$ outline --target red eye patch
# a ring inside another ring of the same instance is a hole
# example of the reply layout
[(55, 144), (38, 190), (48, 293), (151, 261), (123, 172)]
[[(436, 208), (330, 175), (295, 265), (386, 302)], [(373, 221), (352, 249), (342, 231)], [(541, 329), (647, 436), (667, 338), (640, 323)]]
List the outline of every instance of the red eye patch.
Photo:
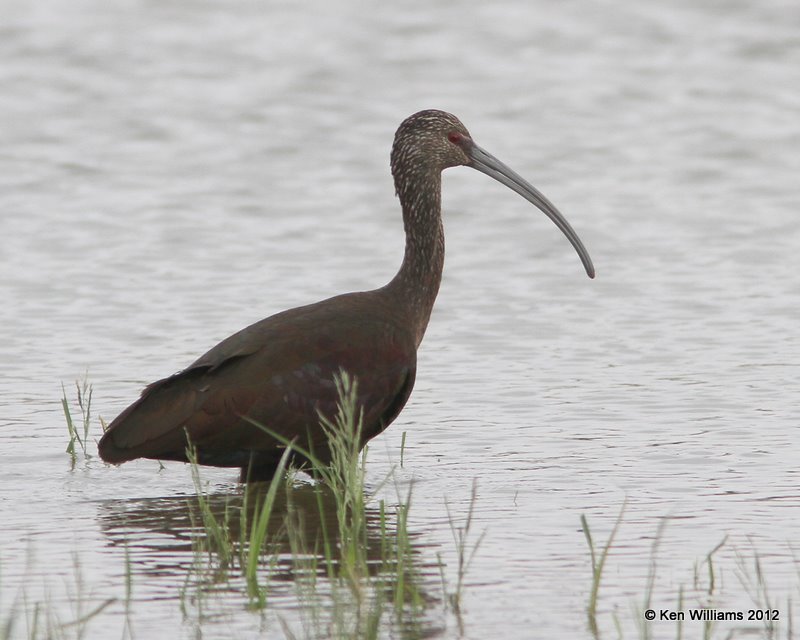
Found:
[(452, 143), (456, 144), (460, 144), (464, 140), (464, 136), (460, 133), (455, 131), (448, 134), (448, 140)]

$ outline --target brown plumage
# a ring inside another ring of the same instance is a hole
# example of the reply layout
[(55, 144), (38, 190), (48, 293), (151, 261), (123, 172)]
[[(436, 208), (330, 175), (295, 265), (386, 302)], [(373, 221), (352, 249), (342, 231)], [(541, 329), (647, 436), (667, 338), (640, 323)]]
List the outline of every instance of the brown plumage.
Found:
[(403, 215), (407, 242), (402, 266), (390, 283), (376, 290), (346, 294), (276, 314), (230, 336), (179, 373), (147, 386), (139, 399), (112, 421), (99, 443), (100, 456), (107, 462), (120, 463), (137, 458), (186, 461), (187, 432), (201, 464), (241, 468), (241, 480), (270, 478), (283, 451), (283, 444), (252, 424), (257, 422), (328, 461), (329, 452), (318, 414), (333, 415), (338, 399), (334, 378), (342, 369), (358, 381), (358, 401), (364, 410), (363, 443), (384, 430), (398, 415), (412, 391), (416, 372), (416, 351), (423, 337), (440, 284), (444, 257), (444, 238), (441, 217), (441, 172), (450, 166), (467, 165), (486, 173), (531, 201), (560, 227), (577, 251), (589, 276), (594, 277), (593, 265), (580, 240), (563, 217), (544, 196), (498, 160), (477, 146), (459, 120), (446, 112), (430, 110), (411, 115), (397, 130), (391, 156), (392, 172)]

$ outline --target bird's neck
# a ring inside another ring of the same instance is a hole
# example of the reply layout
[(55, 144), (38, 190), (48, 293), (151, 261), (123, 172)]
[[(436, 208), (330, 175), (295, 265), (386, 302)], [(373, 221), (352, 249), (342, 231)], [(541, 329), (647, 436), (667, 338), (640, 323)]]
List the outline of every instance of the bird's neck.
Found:
[(415, 331), (417, 347), (425, 332), (440, 285), (444, 262), (444, 235), (441, 217), (441, 175), (437, 173), (422, 180), (411, 180), (397, 184), (397, 193), (402, 207), (406, 239), (404, 259), (399, 271), (387, 287), (391, 292), (393, 299), (402, 307)]

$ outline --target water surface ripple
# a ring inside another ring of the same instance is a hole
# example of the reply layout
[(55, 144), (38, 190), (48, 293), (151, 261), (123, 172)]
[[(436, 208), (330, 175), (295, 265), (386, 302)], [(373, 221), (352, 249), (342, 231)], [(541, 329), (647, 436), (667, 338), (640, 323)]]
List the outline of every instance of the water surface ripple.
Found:
[[(629, 605), (643, 606), (654, 540), (662, 521), (652, 604), (676, 608), (680, 587), (695, 606), (694, 569), (726, 535), (726, 545), (713, 556), (721, 582), (718, 608), (746, 611), (756, 598), (743, 584), (757, 556), (784, 634), (799, 580), (795, 539), (800, 480), (797, 464), (800, 380), (798, 256), (800, 241), (800, 13), (795, 2), (596, 2), (391, 3), (368, 8), (354, 1), (308, 8), (288, 2), (10, 2), (0, 25), (0, 327), (0, 449), (3, 453), (0, 546), (3, 603), (24, 587), (31, 601), (46, 600), (68, 621), (77, 557), (91, 602), (124, 597), (125, 543), (134, 561), (133, 628), (138, 638), (194, 637), (196, 618), (181, 616), (179, 594), (190, 559), (177, 518), (167, 534), (152, 525), (152, 517), (167, 518), (192, 490), (187, 468), (142, 461), (111, 469), (95, 458), (69, 466), (60, 390), (88, 370), (96, 410), (109, 421), (147, 382), (180, 369), (228, 333), (276, 311), (345, 291), (377, 287), (390, 279), (402, 257), (402, 227), (388, 169), (390, 140), (400, 119), (421, 108), (438, 107), (459, 114), (477, 140), (557, 202), (585, 241), (597, 268), (597, 280), (587, 280), (573, 251), (553, 225), (521, 199), (468, 169), (450, 170), (443, 181), (448, 254), (442, 290), (420, 353), (416, 389), (403, 415), (370, 449), (375, 479), (398, 462), (401, 435), (408, 433), (400, 484), (414, 483), (412, 529), (423, 566), (456, 559), (443, 503), (463, 518), (477, 477), (476, 531), (487, 531), (467, 580), (464, 621), (467, 637), (591, 637), (584, 618), (592, 571), (579, 516), (587, 515), (597, 542), (606, 540), (624, 500), (628, 503), (601, 589), (599, 623), (614, 638), (614, 613), (628, 638), (636, 636), (639, 621)], [(282, 637), (280, 625), (244, 611), (241, 600), (222, 592), (202, 626), (203, 637)], [(124, 614), (118, 602), (91, 622), (91, 637), (118, 637)], [(215, 492), (236, 493), (232, 472), (208, 470)], [(457, 629), (442, 616), (432, 627), (438, 637), (457, 637)], [(675, 637), (674, 625), (655, 622), (652, 637)], [(129, 511), (143, 516), (125, 529), (118, 518)], [(287, 585), (280, 600), (290, 612), (292, 593)]]

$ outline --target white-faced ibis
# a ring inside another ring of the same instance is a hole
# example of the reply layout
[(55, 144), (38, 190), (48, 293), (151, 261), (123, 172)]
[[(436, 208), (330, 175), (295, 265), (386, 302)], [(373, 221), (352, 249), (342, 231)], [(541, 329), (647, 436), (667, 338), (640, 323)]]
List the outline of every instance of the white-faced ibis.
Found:
[(187, 461), (187, 435), (195, 447), (199, 464), (241, 468), (241, 480), (271, 478), (285, 445), (252, 423), (261, 424), (328, 462), (330, 454), (319, 414), (333, 415), (338, 399), (334, 378), (342, 369), (358, 381), (358, 402), (363, 408), (363, 444), (381, 432), (397, 417), (409, 398), (415, 379), (417, 350), (422, 340), (440, 284), (444, 257), (444, 237), (441, 216), (441, 172), (446, 168), (463, 165), (477, 169), (509, 187), (543, 211), (567, 237), (579, 255), (589, 277), (595, 277), (591, 259), (578, 236), (552, 203), (529, 183), (475, 143), (462, 123), (454, 115), (430, 109), (410, 116), (397, 129), (391, 154), (391, 168), (402, 211), (406, 236), (405, 255), (398, 273), (386, 286), (370, 291), (350, 293), (272, 315), (228, 337), (179, 373), (146, 386), (140, 398), (114, 419), (99, 442), (99, 454), (105, 462), (120, 463), (137, 458)]

